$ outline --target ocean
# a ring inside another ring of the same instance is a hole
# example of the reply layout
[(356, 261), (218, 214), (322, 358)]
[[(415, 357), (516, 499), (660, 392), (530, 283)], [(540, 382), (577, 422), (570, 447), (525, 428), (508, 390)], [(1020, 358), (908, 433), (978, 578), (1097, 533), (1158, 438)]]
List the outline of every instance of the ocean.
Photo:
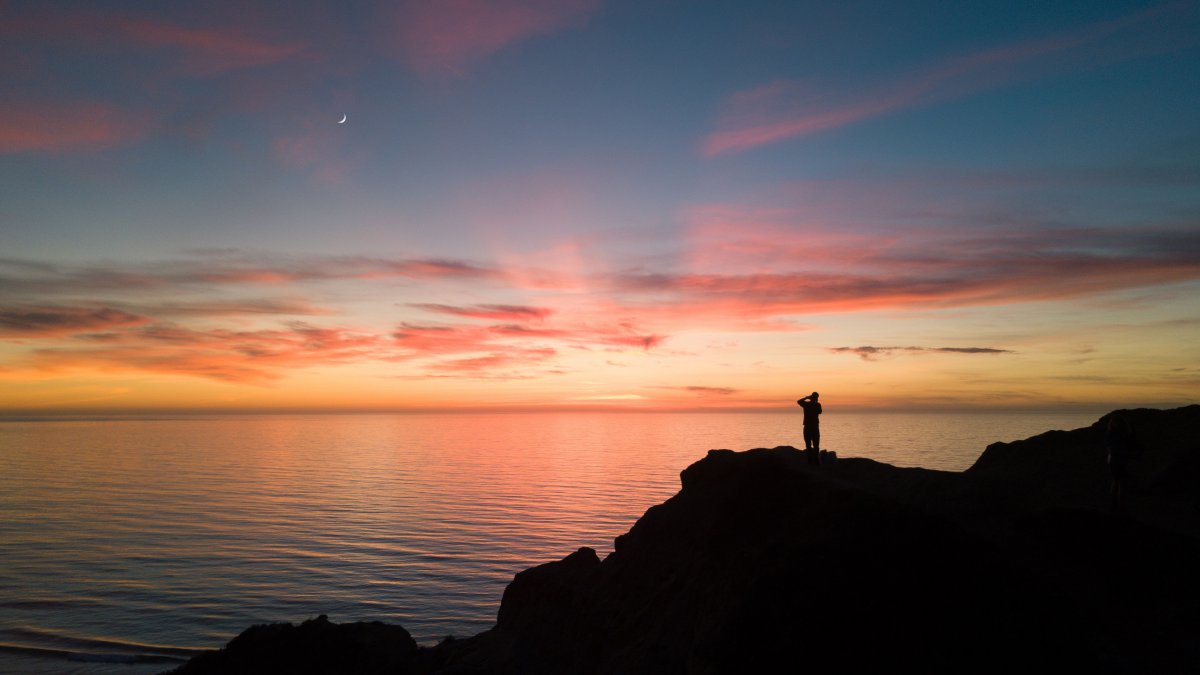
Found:
[[(645, 510), (677, 492), (680, 471), (713, 448), (802, 446), (799, 411), (752, 413), (517, 413), (239, 415), (0, 421), (0, 673), (155, 673), (173, 667), (195, 650), (219, 647), (252, 623), (299, 621), (325, 613), (335, 622), (378, 620), (403, 624), (421, 644), (476, 633), (491, 627), (504, 588), (515, 573), (591, 545), (602, 557)], [(829, 406), (822, 422), (822, 445), (844, 456), (862, 456), (898, 465), (958, 471), (969, 467), (989, 443), (1091, 425), (1098, 413), (838, 413)]]

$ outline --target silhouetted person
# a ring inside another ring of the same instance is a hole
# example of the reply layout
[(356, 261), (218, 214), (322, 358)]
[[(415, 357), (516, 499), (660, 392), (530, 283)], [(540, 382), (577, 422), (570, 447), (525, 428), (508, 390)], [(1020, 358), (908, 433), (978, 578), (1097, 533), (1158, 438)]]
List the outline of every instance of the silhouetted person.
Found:
[(1129, 464), (1137, 455), (1139, 450), (1130, 421), (1124, 414), (1116, 413), (1109, 418), (1104, 439), (1107, 452), (1107, 459), (1112, 479), (1110, 497), (1110, 510), (1115, 515), (1123, 515), (1125, 511), (1125, 499), (1124, 494), (1128, 477)]
[(818, 401), (819, 395), (816, 391), (811, 394), (796, 401), (803, 409), (803, 435), (805, 443), (805, 453), (809, 464), (820, 464), (820, 459), (819, 451), (820, 439), (819, 416), (822, 411), (821, 405)]

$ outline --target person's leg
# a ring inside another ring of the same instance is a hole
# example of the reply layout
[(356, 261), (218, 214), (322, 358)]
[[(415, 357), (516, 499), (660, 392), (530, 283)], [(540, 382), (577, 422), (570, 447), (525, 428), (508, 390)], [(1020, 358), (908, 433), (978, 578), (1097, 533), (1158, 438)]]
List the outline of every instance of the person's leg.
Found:
[(820, 432), (819, 427), (813, 427), (812, 436), (813, 440), (813, 444), (814, 450), (819, 450), (820, 446)]
[(816, 450), (813, 445), (813, 429), (809, 426), (804, 426), (805, 453), (806, 461), (810, 464), (817, 464)]

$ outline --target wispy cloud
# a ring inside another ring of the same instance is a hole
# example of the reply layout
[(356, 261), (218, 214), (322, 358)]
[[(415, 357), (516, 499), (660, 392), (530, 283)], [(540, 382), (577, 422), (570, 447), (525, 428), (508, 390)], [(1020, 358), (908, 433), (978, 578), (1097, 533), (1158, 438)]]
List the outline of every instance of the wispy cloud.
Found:
[(318, 306), (307, 300), (301, 299), (239, 299), (235, 300), (202, 300), (188, 301), (146, 302), (131, 304), (127, 308), (149, 316), (174, 318), (185, 317), (268, 316), (273, 315), (300, 316), (319, 316), (336, 313), (333, 309)]
[(531, 345), (539, 352), (548, 345), (557, 344), (565, 346), (608, 349), (614, 351), (633, 349), (645, 351), (662, 345), (668, 337), (664, 335), (644, 332), (626, 321), (613, 324), (576, 324), (553, 327), (530, 327), (519, 324), (502, 324), (484, 325), (470, 324), (434, 325), (402, 324), (392, 335), (397, 347), (405, 353), (414, 356), (441, 356), (477, 352), (492, 353), (509, 351), (513, 349), (528, 350)]
[(529, 38), (584, 24), (601, 4), (599, 0), (414, 0), (402, 4), (395, 17), (395, 38), (397, 48), (411, 69), (424, 77), (462, 76), (470, 65), (506, 47)]
[(687, 264), (695, 271), (627, 272), (611, 275), (608, 282), (630, 299), (646, 296), (677, 299), (679, 311), (721, 312), (733, 322), (830, 311), (851, 311), (887, 308), (977, 306), (1089, 296), (1121, 289), (1155, 286), (1200, 278), (1200, 237), (1189, 223), (1141, 224), (1137, 227), (1107, 228), (987, 220), (984, 216), (951, 211), (923, 226), (905, 225), (903, 238), (887, 223), (856, 222), (862, 214), (811, 213), (806, 210), (750, 208), (728, 205), (701, 209), (688, 236)]
[(79, 9), (54, 9), (9, 17), (0, 28), (0, 34), (10, 39), (33, 41), (40, 45), (52, 44), (60, 48), (106, 53), (140, 51), (148, 54), (153, 52), (159, 63), (173, 60), (186, 75), (211, 75), (231, 70), (277, 63), (300, 55), (305, 50), (301, 44), (267, 39), (247, 33), (240, 27), (245, 21), (230, 20), (213, 25), (186, 25), (156, 17), (120, 11), (95, 11)]
[[(658, 353), (668, 359), (670, 340), (699, 331), (781, 332), (806, 329), (797, 319), (823, 313), (984, 306), (1093, 296), (1115, 291), (1200, 280), (1200, 234), (1191, 227), (1097, 228), (935, 228), (910, 230), (906, 238), (858, 235), (800, 223), (789, 228), (787, 211), (772, 212), (760, 230), (753, 220), (720, 220), (737, 211), (727, 209), (697, 237), (675, 267), (582, 272), (561, 289), (548, 282), (552, 271), (504, 267), (467, 260), (357, 256), (266, 256), (236, 251), (210, 252), (171, 260), (130, 263), (53, 264), (35, 260), (0, 259), (0, 338), (21, 344), (5, 367), (134, 369), (267, 384), (295, 368), (332, 363), (404, 364), (402, 370), (446, 377), (520, 377), (557, 368), (566, 353)], [(381, 303), (371, 326), (300, 324), (298, 318), (339, 316), (348, 287)], [(997, 347), (869, 346), (832, 348), (867, 359), (904, 354), (1005, 354)], [(399, 287), (426, 298), (526, 296), (536, 289), (536, 303), (389, 302), (385, 299)]]
[[(662, 345), (668, 338), (664, 335), (648, 333), (625, 321), (614, 324), (597, 325), (580, 323), (557, 326), (530, 326), (514, 323), (484, 325), (474, 324), (423, 325), (405, 323), (391, 334), (396, 359), (416, 360), (415, 367), (442, 376), (478, 377), (486, 371), (497, 371), (507, 379), (517, 375), (512, 368), (527, 368), (555, 358), (563, 347), (589, 351), (595, 349), (611, 352), (623, 352), (631, 350), (649, 351)], [(519, 376), (524, 377), (529, 371), (522, 371)], [(515, 309), (532, 309), (514, 305)]]
[(882, 347), (874, 346), (860, 346), (858, 347), (841, 347), (829, 348), (829, 352), (854, 354), (866, 361), (872, 361), (899, 353), (940, 353), (963, 354), (986, 354), (990, 355), (1015, 353), (1011, 350), (985, 347), (935, 347), (901, 346)]
[(1156, 33), (1168, 32), (1176, 16), (1187, 9), (1187, 3), (1173, 3), (1140, 11), (1118, 19), (1094, 23), (1079, 29), (1028, 41), (1013, 43), (953, 58), (929, 68), (915, 70), (892, 81), (867, 88), (863, 94), (814, 89), (792, 81), (777, 81), (733, 94), (727, 103), (715, 130), (702, 140), (700, 152), (709, 157), (746, 151), (760, 146), (833, 129), (903, 109), (954, 98), (1067, 69), (1086, 67), (1096, 61), (1111, 61), (1159, 51), (1172, 41), (1153, 38)]
[(540, 321), (553, 314), (554, 310), (548, 308), (519, 305), (491, 304), (486, 304), (467, 306), (458, 306), (428, 303), (412, 303), (410, 306), (436, 313), (473, 318), (503, 321), (520, 321), (529, 320)]
[[(765, 323), (776, 317), (819, 312), (914, 306), (966, 306), (1065, 298), (1200, 279), (1200, 235), (1192, 227), (1092, 228), (934, 228), (910, 230), (905, 238), (825, 232), (827, 228), (800, 225), (789, 230), (773, 226), (760, 231), (750, 221), (730, 220), (723, 235), (699, 238), (684, 259), (712, 272), (624, 270), (593, 272), (557, 290), (543, 270), (507, 269), (465, 260), (385, 258), (358, 256), (259, 257), (243, 254), (121, 264), (55, 264), (19, 259), (0, 259), (0, 301), (21, 302), (23, 298), (90, 297), (93, 304), (123, 307), (140, 295), (159, 297), (164, 292), (203, 294), (212, 289), (313, 289), (326, 282), (407, 280), (434, 283), (485, 284), (488, 289), (533, 290), (560, 301), (540, 305), (416, 303), (407, 306), (442, 315), (497, 321), (494, 331), (556, 338), (555, 330), (573, 329), (588, 314), (628, 333), (612, 339), (654, 346), (662, 336), (628, 327), (646, 321), (712, 317)], [(240, 311), (287, 312), (286, 305), (245, 305)], [(569, 309), (572, 315), (553, 325), (545, 322)], [(312, 309), (292, 302), (290, 309), (307, 312)], [(754, 329), (770, 328), (770, 324), (754, 323)], [(779, 323), (775, 329), (796, 329)]]
[(527, 377), (528, 373), (523, 371), (531, 366), (539, 364), (557, 355), (556, 349), (544, 348), (512, 349), (504, 352), (491, 353), (481, 356), (441, 360), (426, 366), (426, 371), (448, 375), (474, 377), (485, 375), (492, 377), (500, 376), (506, 379), (515, 379)]
[[(214, 81), (221, 76), (279, 64), (315, 62), (302, 40), (280, 38), (276, 29), (271, 37), (251, 33), (245, 14), (254, 10), (240, 7), (236, 16), (212, 4), (191, 14), (188, 24), (122, 8), (98, 10), (27, 2), (20, 7), (0, 3), (0, 56), (8, 61), (21, 58), (20, 78), (12, 81), (5, 93), (5, 110), (0, 115), (0, 153), (34, 153), (93, 152), (135, 143), (166, 132), (191, 136), (207, 128), (217, 110), (230, 107), (230, 100), (244, 98), (263, 99), (266, 91), (279, 91), (277, 83), (259, 83), (242, 96), (227, 77), (220, 95), (206, 88), (206, 100), (191, 100), (198, 80)], [(91, 91), (125, 92), (120, 105), (114, 94), (98, 96)], [(303, 80), (303, 71), (294, 69), (286, 81)]]
[[(950, 241), (943, 250), (882, 250), (874, 252), (869, 269), (847, 272), (780, 272), (750, 274), (624, 273), (609, 276), (607, 283), (629, 301), (625, 306), (630, 310), (673, 307), (677, 317), (690, 313), (763, 319), (780, 316), (922, 306), (936, 307), (976, 306), (1079, 297), (1121, 289), (1157, 285), (1200, 278), (1200, 255), (1185, 249), (1168, 250), (1155, 246), (1154, 250), (1094, 251), (1085, 248), (1014, 251), (1006, 241), (963, 241), (956, 252)], [(638, 305), (640, 296), (655, 298)], [(1145, 246), (1150, 242), (1140, 239), (1136, 245)]]
[(359, 256), (313, 256), (284, 259), (238, 255), (133, 263), (82, 265), (58, 265), (18, 259), (0, 259), (0, 298), (5, 294), (35, 293), (40, 294), (115, 291), (135, 292), (187, 287), (250, 285), (276, 285), (351, 279), (361, 280), (399, 278), (419, 280), (497, 279), (503, 274), (498, 270), (459, 260), (435, 259), (394, 259)]
[(109, 307), (90, 307), (17, 305), (13, 306), (0, 306), (0, 337), (51, 337), (134, 326), (146, 323), (148, 318)]
[(144, 371), (173, 375), (186, 375), (237, 383), (263, 384), (280, 378), (290, 370), (327, 364), (353, 362), (380, 356), (381, 337), (342, 328), (317, 327), (299, 322), (290, 322), (284, 328), (242, 331), (226, 329), (201, 330), (172, 324), (156, 324), (105, 334), (80, 336), (79, 345), (36, 348), (16, 365), (50, 373), (78, 368), (115, 372)]
[(184, 68), (191, 74), (208, 75), (230, 70), (272, 64), (300, 55), (303, 51), (302, 45), (268, 41), (245, 34), (231, 27), (210, 28), (185, 26), (151, 18), (124, 17), (112, 19), (112, 36), (128, 44), (177, 52)]
[(720, 387), (693, 385), (683, 386), (676, 386), (660, 385), (658, 386), (648, 386), (645, 388), (668, 390), (673, 390), (691, 393), (701, 396), (729, 396), (739, 392), (739, 389), (727, 387)]
[(145, 112), (96, 101), (81, 101), (55, 102), (9, 99), (0, 115), (0, 153), (55, 152), (100, 150), (143, 139), (154, 127), (153, 117)]

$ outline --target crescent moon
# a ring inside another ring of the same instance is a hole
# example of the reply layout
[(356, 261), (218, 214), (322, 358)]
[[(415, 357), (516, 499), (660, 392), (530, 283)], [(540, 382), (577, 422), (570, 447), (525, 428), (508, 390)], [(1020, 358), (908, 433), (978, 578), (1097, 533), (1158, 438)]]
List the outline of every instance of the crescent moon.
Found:
[(338, 124), (342, 124), (346, 122), (348, 118), (349, 117), (345, 114), (344, 113), (342, 119), (338, 121)]

